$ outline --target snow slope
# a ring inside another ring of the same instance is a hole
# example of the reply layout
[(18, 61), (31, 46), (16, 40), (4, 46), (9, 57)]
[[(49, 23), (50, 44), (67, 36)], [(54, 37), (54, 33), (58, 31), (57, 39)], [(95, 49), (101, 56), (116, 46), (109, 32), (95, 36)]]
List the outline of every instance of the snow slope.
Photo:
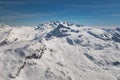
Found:
[(0, 25), (0, 80), (120, 80), (120, 28), (108, 29), (101, 29), (90, 27), (85, 27), (82, 25), (72, 23), (68, 22), (50, 21), (52, 22), (49, 22), (38, 25), (38, 27), (12, 27), (4, 25)]

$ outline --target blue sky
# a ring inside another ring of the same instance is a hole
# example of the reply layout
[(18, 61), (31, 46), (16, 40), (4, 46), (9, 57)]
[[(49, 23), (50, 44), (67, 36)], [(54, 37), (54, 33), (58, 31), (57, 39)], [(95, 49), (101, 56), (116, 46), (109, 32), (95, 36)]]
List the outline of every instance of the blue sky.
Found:
[(68, 21), (78, 23), (83, 25), (104, 26), (120, 26), (120, 0), (0, 0), (0, 23), (5, 23), (11, 25), (27, 25), (31, 26), (39, 24), (46, 21), (52, 21), (56, 20), (61, 21)]

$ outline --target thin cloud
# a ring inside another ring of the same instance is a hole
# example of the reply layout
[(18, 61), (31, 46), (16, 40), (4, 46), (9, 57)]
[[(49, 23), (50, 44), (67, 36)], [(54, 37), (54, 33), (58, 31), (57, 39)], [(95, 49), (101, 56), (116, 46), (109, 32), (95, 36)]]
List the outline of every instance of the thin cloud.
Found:
[(40, 0), (35, 0), (37, 1), (32, 2), (34, 1), (0, 1), (0, 5), (16, 5), (29, 4), (36, 4), (45, 3), (49, 3), (49, 0), (48, 1), (42, 0), (38, 1)]
[(111, 4), (106, 4), (108, 5), (66, 5), (64, 6), (75, 8), (84, 8), (82, 7), (86, 8), (84, 7), (89, 8), (107, 8), (111, 7), (109, 8), (114, 7), (120, 7), (120, 4), (115, 5)]
[(16, 1), (0, 1), (0, 4), (6, 5), (4, 4), (10, 5), (14, 5), (12, 4), (16, 5), (21, 4), (26, 4), (24, 2)]
[(19, 19), (32, 17), (36, 17), (40, 16), (38, 17), (46, 16), (46, 14), (36, 13), (27, 13), (29, 14), (25, 13), (27, 14), (20, 14), (12, 15), (4, 16), (0, 16), (0, 19), (8, 20), (9, 19)]
[(104, 15), (96, 15), (84, 16), (78, 16), (81, 17), (105, 17), (103, 16), (108, 17), (120, 17), (120, 14), (108, 14)]
[(113, 15), (109, 15), (107, 16), (119, 17), (120, 17), (120, 14), (111, 14)]
[(54, 13), (21, 13), (9, 11), (13, 13), (14, 14), (9, 15), (6, 15), (0, 16), (0, 19), (6, 20), (10, 19), (8, 20), (17, 19), (31, 18), (34, 17), (32, 18), (39, 17), (44, 17), (48, 16), (46, 17), (53, 16), (57, 16), (61, 14), (63, 14), (67, 11), (61, 11), (56, 13), (52, 12)]
[(90, 18), (95, 17), (120, 17), (120, 14), (108, 14), (104, 15), (95, 15), (83, 16), (78, 16), (81, 17), (92, 17)]

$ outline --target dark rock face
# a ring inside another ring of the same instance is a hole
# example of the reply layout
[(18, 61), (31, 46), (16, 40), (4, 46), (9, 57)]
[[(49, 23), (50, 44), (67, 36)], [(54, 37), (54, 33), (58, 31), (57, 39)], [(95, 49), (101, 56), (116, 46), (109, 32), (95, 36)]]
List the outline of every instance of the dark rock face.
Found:
[[(16, 72), (13, 74), (12, 73), (8, 76), (11, 78), (17, 78), (15, 77), (19, 76), (20, 73), (22, 69), (23, 69), (27, 66), (25, 65), (33, 66), (37, 64), (32, 62), (28, 63), (27, 61), (33, 59), (41, 59), (43, 54), (44, 54), (45, 46), (45, 44), (42, 48), (41, 46), (40, 48), (35, 50), (33, 54), (25, 56), (27, 55), (25, 55), (26, 53), (25, 54), (24, 50), (29, 47), (29, 45), (25, 45), (24, 47), (15, 49), (14, 52), (18, 53), (20, 56), (20, 57), (24, 58), (24, 61), (20, 63), (23, 63), (18, 67)], [(11, 50), (10, 49), (10, 51), (11, 51)]]
[(7, 39), (3, 40), (1, 43), (0, 41), (0, 46), (2, 46), (10, 44), (10, 41)]
[(112, 40), (116, 42), (120, 42), (120, 28), (119, 27), (115, 29), (108, 29), (104, 31), (106, 31), (112, 35)]
[(89, 31), (88, 32), (89, 34), (97, 38), (107, 41), (107, 40), (111, 40), (112, 39), (108, 36), (109, 35), (105, 33), (100, 35), (95, 34)]
[(73, 45), (74, 44), (72, 40), (68, 38), (66, 38), (67, 42), (71, 45)]
[(62, 30), (65, 29), (71, 29), (68, 27), (66, 27), (61, 24), (59, 25), (57, 26), (59, 27), (57, 27), (47, 34), (46, 37), (47, 39), (52, 37), (53, 36), (60, 38), (61, 37), (65, 37), (70, 35), (71, 34), (66, 34), (64, 33), (68, 31), (66, 30)]
[(120, 34), (116, 33), (114, 33), (112, 37), (112, 41), (113, 40), (116, 42), (120, 42)]
[(118, 61), (112, 63), (114, 64), (112, 65), (116, 66), (120, 65), (120, 62)]
[(114, 30), (116, 30), (120, 32), (120, 28), (119, 27)]

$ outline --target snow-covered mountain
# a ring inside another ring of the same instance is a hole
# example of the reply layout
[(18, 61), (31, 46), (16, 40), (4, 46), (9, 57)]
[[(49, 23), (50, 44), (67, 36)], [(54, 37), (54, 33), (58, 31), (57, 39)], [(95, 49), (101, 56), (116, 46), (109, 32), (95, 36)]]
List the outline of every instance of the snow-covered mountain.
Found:
[(112, 29), (100, 29), (92, 27), (85, 27), (85, 26), (69, 22), (50, 21), (39, 25), (36, 27), (24, 27), (26, 26), (18, 27), (11, 27), (7, 25), (3, 24), (0, 25), (0, 80), (120, 80), (120, 27)]

